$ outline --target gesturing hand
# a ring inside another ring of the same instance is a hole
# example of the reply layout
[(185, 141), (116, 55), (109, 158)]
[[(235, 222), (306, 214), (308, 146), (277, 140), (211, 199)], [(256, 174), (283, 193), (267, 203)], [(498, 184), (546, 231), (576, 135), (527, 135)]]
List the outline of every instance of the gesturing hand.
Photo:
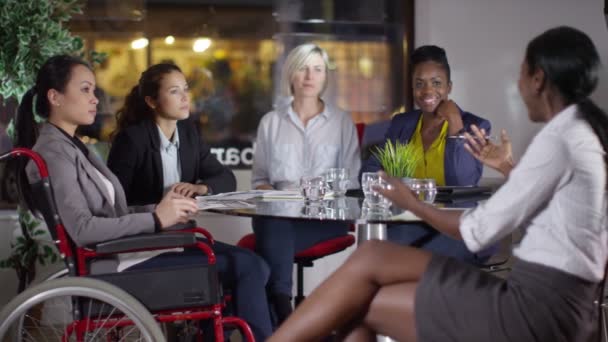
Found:
[(512, 145), (509, 137), (504, 129), (501, 132), (501, 144), (497, 145), (486, 139), (486, 133), (484, 129), (480, 129), (476, 126), (472, 124), (471, 128), (472, 134), (464, 133), (465, 139), (466, 139), (465, 148), (478, 160), (484, 164), (502, 173), (503, 175), (508, 176), (514, 165), (512, 154)]
[(419, 200), (418, 199), (408, 186), (407, 186), (398, 178), (388, 176), (385, 172), (379, 171), (380, 175), (390, 186), (385, 188), (381, 187), (378, 187), (373, 190), (377, 191), (385, 197), (392, 201), (393, 205), (394, 205), (403, 209), (407, 209), (411, 207), (412, 204)]

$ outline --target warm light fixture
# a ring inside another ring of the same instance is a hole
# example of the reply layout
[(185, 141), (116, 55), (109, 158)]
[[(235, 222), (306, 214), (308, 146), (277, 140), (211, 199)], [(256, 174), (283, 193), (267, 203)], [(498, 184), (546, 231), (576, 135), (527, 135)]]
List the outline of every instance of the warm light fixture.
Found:
[(358, 61), (358, 66), (361, 73), (364, 77), (370, 78), (373, 74), (373, 62), (370, 58), (366, 57), (361, 57)]
[(208, 49), (211, 45), (212, 44), (212, 40), (208, 38), (199, 38), (201, 39), (196, 39), (193, 45), (193, 50), (194, 52), (201, 53)]
[(136, 39), (131, 42), (131, 48), (134, 49), (142, 49), (148, 46), (149, 42), (147, 38), (138, 38), (140, 39)]
[(170, 45), (174, 44), (175, 40), (175, 37), (171, 35), (170, 35), (165, 38), (165, 44)]

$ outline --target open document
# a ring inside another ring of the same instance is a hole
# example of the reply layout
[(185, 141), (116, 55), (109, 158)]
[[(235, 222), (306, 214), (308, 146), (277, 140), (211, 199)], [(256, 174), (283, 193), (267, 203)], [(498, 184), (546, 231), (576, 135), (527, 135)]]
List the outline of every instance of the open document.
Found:
[(252, 190), (248, 191), (229, 192), (210, 196), (200, 196), (196, 197), (199, 209), (199, 210), (212, 209), (226, 209), (249, 208), (254, 208), (256, 205), (248, 201), (255, 199), (268, 199), (301, 200), (303, 198), (299, 191), (295, 190), (288, 190), (284, 191), (274, 190)]
[(212, 199), (204, 196), (199, 196), (196, 198), (199, 211), (200, 210), (217, 209), (240, 209), (255, 208), (255, 204), (242, 200), (227, 199), (223, 200)]
[(240, 191), (223, 193), (215, 195), (209, 196), (200, 196), (196, 198), (204, 198), (210, 200), (248, 200), (256, 198), (270, 198), (293, 199), (303, 199), (300, 190), (250, 190), (248, 191)]

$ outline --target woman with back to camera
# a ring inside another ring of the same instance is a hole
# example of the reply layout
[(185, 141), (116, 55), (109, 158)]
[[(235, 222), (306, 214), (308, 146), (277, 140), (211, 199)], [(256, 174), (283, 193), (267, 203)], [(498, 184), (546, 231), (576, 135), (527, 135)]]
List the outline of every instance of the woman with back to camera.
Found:
[(400, 341), (536, 341), (577, 342), (588, 341), (598, 326), (595, 303), (604, 274), (608, 252), (607, 212), (608, 116), (588, 98), (597, 86), (600, 63), (598, 52), (589, 37), (581, 31), (567, 27), (559, 27), (544, 32), (529, 43), (521, 66), (519, 90), (527, 108), (530, 121), (547, 123), (534, 138), (517, 166), (512, 162), (510, 142), (504, 134), (500, 145), (487, 141), (483, 130), (472, 127), (473, 136), (468, 135), (467, 145), (473, 156), (508, 177), (507, 181), (487, 202), (464, 212), (444, 211), (419, 201), (407, 187), (397, 179), (388, 179), (395, 189), (380, 191), (398, 206), (409, 210), (440, 231), (463, 240), (471, 251), (479, 250), (516, 229), (524, 229), (525, 235), (514, 253), (515, 259), (512, 271), (506, 280), (456, 260), (417, 249), (378, 241), (368, 242), (305, 300), (269, 341), (317, 341), (339, 328), (350, 341), (373, 341), (376, 333), (392, 336)]

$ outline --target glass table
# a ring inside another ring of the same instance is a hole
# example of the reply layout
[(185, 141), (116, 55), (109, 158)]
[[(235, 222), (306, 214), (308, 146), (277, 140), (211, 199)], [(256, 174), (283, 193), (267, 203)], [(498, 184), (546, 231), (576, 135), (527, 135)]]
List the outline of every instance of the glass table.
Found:
[[(422, 220), (410, 212), (393, 207), (387, 208), (369, 206), (363, 198), (347, 196), (313, 202), (301, 200), (264, 199), (258, 198), (244, 201), (252, 206), (248, 208), (238, 208), (206, 209), (206, 211), (227, 215), (250, 217), (261, 217), (298, 220), (321, 221), (333, 221), (352, 224), (356, 225), (358, 244), (371, 239), (385, 240), (387, 225), (401, 223), (421, 222)], [(436, 206), (445, 210), (462, 210), (476, 206), (478, 202), (487, 199), (489, 195), (484, 195), (434, 203)]]
[[(381, 240), (387, 240), (387, 226), (391, 224), (421, 222), (422, 220), (410, 212), (395, 207), (385, 208), (369, 206), (362, 197), (348, 196), (312, 202), (302, 200), (284, 199), (265, 199), (257, 198), (244, 201), (252, 206), (248, 208), (206, 209), (205, 211), (234, 216), (275, 218), (295, 220), (324, 221), (333, 221), (353, 224), (356, 226), (357, 244), (361, 245), (365, 241), (376, 239)], [(481, 201), (489, 198), (490, 194), (482, 194), (481, 195), (453, 198), (446, 201), (438, 201), (433, 205), (445, 210), (463, 210), (474, 207)], [(394, 340), (384, 336), (377, 336), (377, 342), (390, 342)]]

